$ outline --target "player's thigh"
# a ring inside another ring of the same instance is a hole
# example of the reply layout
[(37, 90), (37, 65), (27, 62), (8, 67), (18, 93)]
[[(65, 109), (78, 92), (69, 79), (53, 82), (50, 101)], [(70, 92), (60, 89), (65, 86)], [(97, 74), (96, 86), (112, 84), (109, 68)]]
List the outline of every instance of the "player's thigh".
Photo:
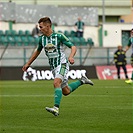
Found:
[(59, 78), (62, 82), (61, 83), (61, 88), (63, 88), (68, 85), (68, 76), (67, 75), (69, 70), (69, 66), (67, 62), (66, 64), (62, 64), (57, 67), (57, 68), (52, 71), (52, 72), (54, 76), (55, 82), (54, 83), (56, 83), (56, 81), (59, 81)]
[(69, 70), (69, 66), (68, 63), (64, 63), (66, 64), (61, 64), (53, 70), (52, 71), (54, 78), (61, 78), (63, 80), (67, 75)]

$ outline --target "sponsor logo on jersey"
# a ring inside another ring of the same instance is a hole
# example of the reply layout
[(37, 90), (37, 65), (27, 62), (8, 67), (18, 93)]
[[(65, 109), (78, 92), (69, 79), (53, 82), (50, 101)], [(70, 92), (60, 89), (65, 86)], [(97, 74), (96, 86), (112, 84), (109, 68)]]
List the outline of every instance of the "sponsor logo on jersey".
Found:
[(45, 46), (45, 50), (48, 52), (54, 52), (54, 51), (56, 48), (54, 44), (49, 43)]

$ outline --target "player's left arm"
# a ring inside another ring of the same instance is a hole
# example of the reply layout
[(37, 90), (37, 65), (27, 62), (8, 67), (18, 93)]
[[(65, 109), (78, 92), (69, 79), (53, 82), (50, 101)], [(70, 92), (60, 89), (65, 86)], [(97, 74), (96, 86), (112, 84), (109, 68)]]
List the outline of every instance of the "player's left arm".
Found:
[(71, 52), (68, 58), (68, 61), (71, 63), (69, 64), (74, 64), (74, 57), (76, 53), (77, 49), (75, 45), (74, 47), (74, 45), (63, 33), (61, 36), (62, 43), (68, 47), (71, 48)]
[(74, 62), (74, 57), (76, 53), (77, 49), (75, 46), (72, 46), (71, 48), (71, 52), (68, 58), (68, 62), (69, 60), (70, 64), (74, 64), (75, 60)]

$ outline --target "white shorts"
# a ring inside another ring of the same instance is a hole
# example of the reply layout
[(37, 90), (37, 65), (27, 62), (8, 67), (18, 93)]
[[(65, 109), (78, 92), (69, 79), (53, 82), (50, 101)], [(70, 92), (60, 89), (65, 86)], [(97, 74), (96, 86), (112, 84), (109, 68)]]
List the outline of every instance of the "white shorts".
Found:
[(60, 78), (62, 81), (61, 88), (63, 88), (68, 85), (68, 76), (67, 75), (69, 71), (69, 67), (68, 63), (63, 63), (65, 64), (62, 64), (58, 66), (54, 69), (52, 71), (54, 78)]

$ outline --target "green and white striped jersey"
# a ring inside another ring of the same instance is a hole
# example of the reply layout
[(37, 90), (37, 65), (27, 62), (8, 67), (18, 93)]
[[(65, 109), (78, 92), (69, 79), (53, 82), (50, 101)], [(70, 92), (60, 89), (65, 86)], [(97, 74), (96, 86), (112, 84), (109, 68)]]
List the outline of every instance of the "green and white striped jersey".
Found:
[[(128, 46), (130, 46), (132, 47), (132, 52), (133, 54), (133, 37), (130, 37), (128, 42)], [(131, 45), (132, 45), (132, 46), (131, 46)]]
[(48, 37), (44, 35), (40, 36), (39, 40), (39, 44), (37, 50), (40, 51), (44, 48), (46, 56), (48, 57), (50, 66), (52, 70), (53, 69), (57, 67), (57, 66), (61, 64), (66, 63), (68, 62), (66, 58), (66, 56), (64, 52), (64, 45), (65, 45), (70, 48), (75, 45), (64, 35), (65, 34), (59, 33), (54, 32), (49, 36)]

